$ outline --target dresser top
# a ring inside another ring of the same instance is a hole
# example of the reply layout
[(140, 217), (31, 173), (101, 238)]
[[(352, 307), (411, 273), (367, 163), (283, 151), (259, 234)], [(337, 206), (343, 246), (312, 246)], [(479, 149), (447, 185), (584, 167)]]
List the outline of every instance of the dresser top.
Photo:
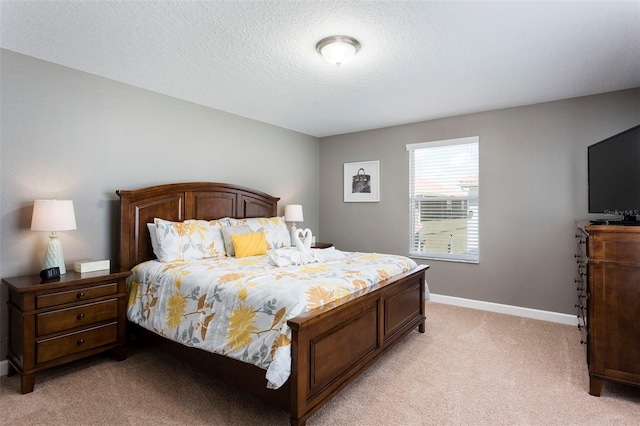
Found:
[(80, 273), (73, 271), (69, 271), (58, 278), (47, 280), (42, 280), (40, 276), (36, 274), (5, 278), (1, 281), (16, 292), (28, 292), (52, 289), (79, 284), (88, 284), (108, 280), (115, 280), (129, 276), (131, 272), (127, 270), (123, 271), (117, 270), (102, 270), (86, 273)]
[(640, 233), (640, 225), (627, 225), (615, 224), (615, 221), (611, 221), (614, 223), (604, 224), (594, 224), (587, 220), (579, 220), (576, 225), (587, 232), (596, 231), (596, 232), (619, 233)]

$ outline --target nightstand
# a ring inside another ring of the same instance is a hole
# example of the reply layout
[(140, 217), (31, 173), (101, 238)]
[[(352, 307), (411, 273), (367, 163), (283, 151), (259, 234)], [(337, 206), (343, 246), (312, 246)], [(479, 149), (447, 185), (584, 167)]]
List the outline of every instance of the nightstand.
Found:
[(311, 248), (320, 249), (324, 249), (328, 248), (333, 247), (333, 245), (332, 243), (328, 243), (316, 242), (311, 245)]
[(131, 271), (114, 272), (106, 270), (80, 274), (71, 270), (57, 279), (43, 282), (38, 274), (1, 279), (9, 291), (9, 348), (7, 358), (9, 362), (8, 375), (21, 374), (21, 390), (23, 394), (33, 391), (36, 375), (40, 371), (108, 350), (113, 350), (118, 361), (126, 359), (126, 308), (127, 302), (125, 282)]

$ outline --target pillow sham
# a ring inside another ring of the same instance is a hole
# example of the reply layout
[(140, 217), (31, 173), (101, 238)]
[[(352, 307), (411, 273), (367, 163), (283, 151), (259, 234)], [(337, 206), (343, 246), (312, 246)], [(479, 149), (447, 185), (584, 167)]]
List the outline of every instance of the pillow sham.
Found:
[(291, 246), (291, 239), (289, 231), (283, 217), (264, 218), (252, 218), (238, 219), (230, 218), (229, 221), (232, 226), (244, 225), (249, 226), (252, 232), (264, 231), (268, 250)]
[(214, 258), (225, 256), (224, 244), (221, 232), (222, 223), (215, 220), (210, 221), (200, 220), (187, 220), (183, 222), (174, 222), (165, 220), (155, 217), (154, 222), (156, 226), (156, 234), (158, 242), (158, 250), (157, 257), (161, 262), (192, 261), (207, 258)]
[(235, 252), (233, 243), (232, 239), (232, 235), (240, 235), (247, 234), (252, 232), (249, 226), (244, 225), (232, 226), (223, 226), (221, 229), (222, 235), (227, 256), (231, 257), (235, 257)]
[(235, 252), (236, 258), (240, 258), (252, 256), (263, 255), (267, 253), (267, 245), (265, 233), (260, 231), (261, 232), (253, 232), (245, 234), (235, 234), (231, 235)]
[(149, 232), (153, 253), (155, 254), (156, 258), (159, 258), (159, 245), (157, 235), (156, 227), (155, 223), (147, 223), (147, 227)]

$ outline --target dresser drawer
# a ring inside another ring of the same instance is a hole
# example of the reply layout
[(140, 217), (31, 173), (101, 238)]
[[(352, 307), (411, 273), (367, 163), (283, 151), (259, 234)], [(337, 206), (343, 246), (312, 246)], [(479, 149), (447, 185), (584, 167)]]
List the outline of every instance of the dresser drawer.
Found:
[(117, 318), (117, 299), (113, 299), (95, 303), (90, 303), (80, 306), (43, 313), (36, 315), (36, 334), (40, 336), (75, 328), (113, 319)]
[(41, 293), (36, 295), (36, 308), (43, 308), (80, 301), (88, 299), (117, 294), (117, 282), (106, 284), (88, 287), (83, 287), (68, 291), (62, 291), (50, 293)]
[(37, 359), (37, 363), (43, 363), (58, 358), (116, 342), (117, 340), (117, 322), (107, 324), (73, 333), (67, 334), (53, 338), (41, 340), (36, 343)]

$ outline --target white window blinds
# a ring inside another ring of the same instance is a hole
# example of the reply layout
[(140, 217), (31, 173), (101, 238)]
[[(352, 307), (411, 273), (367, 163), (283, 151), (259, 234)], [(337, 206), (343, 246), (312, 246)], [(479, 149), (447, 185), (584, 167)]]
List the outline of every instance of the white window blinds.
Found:
[(468, 137), (457, 139), (411, 144), (405, 146), (410, 153), (410, 256), (414, 257), (475, 263), (479, 261), (479, 137)]

